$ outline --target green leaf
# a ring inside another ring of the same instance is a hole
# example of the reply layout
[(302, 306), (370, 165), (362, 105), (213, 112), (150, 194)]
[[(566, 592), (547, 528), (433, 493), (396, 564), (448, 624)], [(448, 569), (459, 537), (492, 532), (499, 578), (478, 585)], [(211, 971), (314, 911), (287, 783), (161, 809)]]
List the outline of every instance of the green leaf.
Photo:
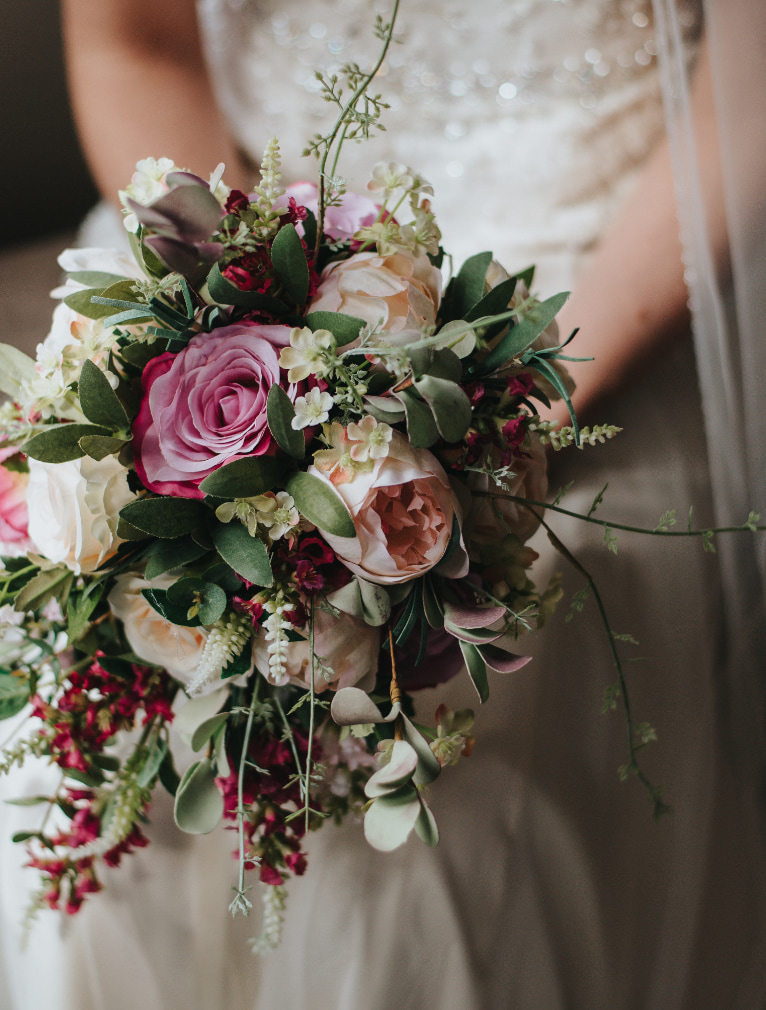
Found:
[(439, 434), (433, 414), (428, 404), (416, 393), (408, 388), (396, 394), (405, 409), (408, 437), (411, 445), (417, 448), (428, 448), (438, 440)]
[(281, 227), (273, 241), (271, 250), (272, 264), (288, 294), (298, 307), (302, 306), (308, 296), (309, 274), (306, 256), (301, 240), (293, 224), (289, 223)]
[(356, 536), (353, 520), (344, 502), (331, 486), (312, 474), (297, 472), (291, 476), (285, 485), (287, 491), (293, 498), (296, 506), (302, 515), (321, 530), (341, 538), (352, 538)]
[(163, 540), (154, 541), (145, 555), (148, 559), (145, 571), (145, 578), (150, 581), (167, 571), (189, 564), (204, 556), (206, 549), (195, 542), (189, 536), (185, 536), (171, 540)]
[(200, 488), (205, 494), (227, 499), (253, 497), (272, 489), (283, 472), (284, 466), (280, 460), (269, 456), (243, 458), (221, 466), (202, 481)]
[(470, 425), (472, 413), (470, 401), (464, 392), (455, 382), (430, 375), (424, 375), (414, 383), (416, 388), (431, 410), (439, 433), (448, 442), (458, 442), (464, 437)]
[(262, 541), (256, 537), (251, 537), (246, 528), (239, 522), (228, 524), (218, 524), (213, 529), (213, 541), (218, 552), (226, 563), (240, 576), (256, 585), (265, 587), (273, 585), (273, 576), (267, 551)]
[(90, 593), (83, 592), (70, 600), (67, 609), (67, 626), (68, 640), (70, 645), (76, 641), (83, 632), (100, 600), (104, 590), (104, 583), (91, 583), (94, 587)]
[(35, 377), (35, 361), (16, 347), (6, 344), (0, 344), (0, 390), (14, 400), (18, 400), (21, 383), (26, 380), (30, 380)]
[(470, 310), (483, 296), (487, 271), (492, 261), (492, 252), (483, 252), (473, 256), (466, 260), (451, 284), (448, 293), (450, 318), (465, 318)]
[(302, 431), (297, 431), (291, 427), (291, 422), (295, 414), (294, 407), (287, 394), (281, 386), (275, 384), (270, 388), (267, 400), (267, 420), (270, 432), (282, 450), (297, 459), (303, 459), (305, 452), (305, 438)]
[(30, 696), (30, 680), (4, 673), (0, 675), (0, 720), (4, 720), (18, 714), (26, 705)]
[(361, 330), (366, 324), (364, 320), (354, 317), (327, 311), (309, 312), (306, 317), (306, 322), (312, 331), (324, 329), (332, 333), (336, 340), (337, 347), (341, 347), (352, 342), (357, 339)]
[(198, 499), (171, 497), (147, 497), (128, 504), (120, 512), (120, 517), (139, 530), (152, 536), (164, 539), (173, 539), (191, 532), (209, 517), (209, 509)]
[(160, 615), (172, 624), (183, 627), (198, 627), (201, 623), (198, 617), (188, 618), (188, 608), (174, 605), (167, 599), (167, 591), (159, 589), (141, 589), (142, 595)]
[(86, 359), (82, 367), (78, 384), (78, 390), (81, 407), (86, 417), (94, 424), (120, 431), (129, 431), (130, 421), (124, 407), (104, 374), (90, 359)]
[(91, 270), (82, 270), (78, 271), (71, 271), (67, 277), (90, 288), (98, 288), (103, 290), (115, 283), (126, 280), (125, 278), (118, 275), (106, 272)]
[(78, 423), (54, 424), (35, 435), (21, 447), (22, 451), (33, 458), (47, 463), (62, 463), (83, 457), (86, 453), (79, 443), (84, 436), (96, 435), (111, 437), (111, 429), (100, 426)]
[(432, 628), (438, 628), (443, 627), (444, 621), (444, 606), (431, 581), (428, 575), (423, 578), (423, 603), (425, 615), (428, 623)]
[(227, 596), (224, 590), (215, 584), (196, 577), (186, 577), (173, 584), (167, 591), (167, 600), (170, 605), (182, 608), (188, 613), (192, 607), (197, 606), (196, 615), (203, 625), (213, 625), (223, 614), (227, 605)]
[(14, 609), (18, 612), (25, 612), (37, 610), (54, 597), (63, 597), (67, 592), (73, 580), (73, 572), (62, 564), (46, 571), (41, 571), (28, 582), (15, 598)]
[(80, 446), (88, 456), (97, 461), (103, 460), (106, 456), (119, 452), (123, 446), (127, 445), (129, 440), (106, 436), (100, 436), (88, 435), (81, 438), (79, 442)]
[(474, 305), (470, 309), (465, 316), (466, 322), (471, 322), (483, 316), (500, 314), (508, 309), (517, 283), (516, 277), (512, 277), (495, 286)]
[(207, 834), (217, 826), (223, 815), (224, 805), (223, 798), (215, 783), (215, 777), (210, 759), (205, 759), (191, 765), (181, 780), (177, 790), (175, 799), (174, 816), (177, 826), (186, 833), (197, 834)]
[(484, 703), (489, 698), (489, 687), (485, 662), (475, 645), (462, 641), (458, 641), (466, 664), (469, 676), (477, 691), (481, 702)]
[(579, 425), (569, 393), (565, 383), (553, 365), (545, 359), (535, 356), (529, 363), (531, 367), (539, 371), (551, 384), (557, 391), (566, 404), (571, 419), (575, 445), (580, 445), (580, 432)]
[(415, 831), (419, 838), (426, 844), (433, 847), (439, 844), (439, 834), (437, 824), (432, 812), (421, 796), (421, 808), (419, 816), (415, 823)]
[(207, 279), (208, 290), (212, 298), (221, 305), (232, 305), (252, 310), (260, 310), (278, 316), (288, 315), (290, 311), (286, 305), (277, 299), (259, 292), (251, 291), (243, 291), (230, 282), (222, 275), (217, 262), (209, 272)]
[[(128, 307), (143, 308), (147, 320), (153, 317), (147, 308), (138, 302), (136, 294), (132, 291), (133, 281), (122, 279), (104, 288), (94, 287), (79, 290), (65, 297), (64, 302), (67, 306), (84, 317), (96, 320), (105, 318), (114, 315), (115, 303), (126, 303), (120, 307)], [(95, 297), (104, 299), (98, 303), (91, 301)]]
[(172, 752), (168, 750), (159, 768), (159, 780), (167, 792), (172, 796), (176, 795), (180, 782), (180, 778), (174, 766)]
[(140, 788), (148, 788), (159, 773), (160, 768), (169, 750), (168, 741), (155, 732), (151, 737), (147, 757), (137, 777), (137, 783)]
[(226, 778), (231, 774), (231, 770), (226, 749), (226, 734), (227, 728), (224, 722), (218, 729), (212, 738), (213, 746), (218, 776)]
[(524, 270), (517, 273), (518, 280), (523, 282), (528, 289), (531, 289), (535, 273), (535, 265), (531, 265)]
[(251, 650), (249, 649), (244, 649), (236, 656), (222, 669), (221, 678), (223, 680), (233, 677), (245, 675), (250, 673), (253, 664)]
[(211, 737), (213, 737), (219, 728), (225, 724), (229, 717), (229, 712), (223, 712), (212, 716), (199, 725), (194, 732), (191, 739), (191, 747), (194, 752), (199, 751)]
[(485, 358), (483, 365), (486, 370), (498, 368), (527, 349), (550, 324), (569, 297), (569, 292), (562, 292), (547, 299), (538, 305), (515, 326), (508, 333)]

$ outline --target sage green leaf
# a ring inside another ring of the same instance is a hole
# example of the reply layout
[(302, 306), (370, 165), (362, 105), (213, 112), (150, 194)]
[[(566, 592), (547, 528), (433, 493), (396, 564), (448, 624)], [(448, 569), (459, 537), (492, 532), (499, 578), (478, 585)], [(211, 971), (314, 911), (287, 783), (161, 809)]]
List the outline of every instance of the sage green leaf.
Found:
[(160, 768), (169, 750), (169, 746), (167, 741), (156, 732), (151, 735), (147, 757), (137, 777), (137, 783), (140, 788), (148, 788), (159, 773)]
[(428, 448), (438, 440), (439, 432), (432, 412), (429, 405), (416, 393), (408, 388), (396, 394), (405, 409), (408, 439), (415, 448)]
[(189, 619), (187, 607), (175, 605), (168, 600), (166, 590), (145, 588), (140, 592), (155, 611), (172, 624), (183, 627), (198, 627), (202, 623), (197, 615)]
[(469, 356), (475, 348), (477, 340), (475, 330), (463, 319), (454, 319), (442, 326), (437, 335), (441, 342), (439, 346), (439, 350), (449, 350), (459, 359), (463, 359)]
[(393, 793), (405, 786), (411, 781), (418, 764), (418, 754), (406, 740), (396, 740), (393, 745), (388, 763), (375, 772), (368, 780), (364, 788), (365, 793), (370, 799)]
[(391, 600), (384, 587), (364, 581), (357, 576), (344, 586), (328, 595), (327, 599), (331, 606), (364, 622), (371, 626), (376, 627), (384, 625), (391, 615)]
[(282, 462), (274, 457), (262, 456), (243, 458), (224, 465), (206, 477), (200, 485), (200, 490), (216, 497), (228, 499), (254, 497), (272, 489), (284, 470)]
[(118, 537), (124, 540), (134, 541), (145, 540), (149, 535), (127, 522), (122, 518), (118, 517), (117, 527), (116, 532)]
[(188, 535), (172, 540), (160, 540), (154, 541), (148, 551), (144, 556), (148, 558), (145, 571), (145, 578), (150, 581), (167, 571), (189, 564), (204, 556), (206, 549), (195, 542)]
[(21, 446), (22, 451), (32, 458), (49, 463), (60, 463), (82, 458), (86, 453), (79, 443), (84, 436), (94, 435), (111, 437), (111, 430), (102, 426), (78, 423), (52, 425), (41, 431)]
[(13, 608), (18, 612), (26, 612), (36, 610), (55, 597), (63, 597), (67, 592), (73, 580), (73, 572), (65, 566), (60, 565), (46, 571), (41, 571), (29, 581), (17, 595)]
[(507, 310), (511, 302), (517, 282), (516, 277), (511, 277), (495, 286), (474, 305), (466, 314), (466, 321), (471, 322), (483, 316), (500, 314)]
[(285, 484), (286, 489), (293, 498), (296, 506), (302, 515), (321, 530), (333, 535), (344, 538), (354, 538), (356, 533), (353, 521), (345, 504), (339, 495), (330, 485), (314, 475), (300, 471), (293, 474)]
[(418, 760), (417, 766), (413, 775), (413, 780), (416, 785), (426, 785), (433, 781), (440, 775), (441, 765), (431, 749), (427, 741), (405, 714), (401, 715), (404, 738), (416, 752)]
[(226, 723), (223, 723), (214, 734), (212, 740), (218, 776), (226, 778), (231, 774), (231, 769), (227, 754), (226, 743), (226, 734), (227, 728)]
[(448, 442), (458, 442), (463, 438), (470, 426), (472, 413), (470, 401), (461, 388), (455, 382), (430, 375), (425, 375), (415, 381), (416, 388), (431, 410), (439, 433)]
[(378, 708), (367, 693), (358, 688), (349, 687), (340, 689), (334, 694), (331, 706), (331, 716), (338, 726), (376, 723), (386, 721)]
[(0, 390), (14, 400), (18, 400), (22, 382), (33, 379), (35, 375), (35, 361), (16, 347), (6, 344), (0, 344)]
[(553, 365), (547, 359), (535, 356), (529, 360), (529, 367), (536, 369), (548, 380), (564, 401), (570, 414), (574, 437), (574, 444), (580, 446), (580, 428), (566, 384)]
[(79, 399), (84, 414), (92, 423), (119, 431), (127, 431), (130, 426), (130, 421), (124, 407), (120, 401), (105, 375), (89, 358), (83, 363), (78, 384)]
[(445, 617), (444, 627), (452, 636), (463, 642), (471, 643), (477, 645), (494, 642), (505, 633), (505, 629), (497, 630), (492, 630), (488, 628), (474, 627), (476, 628), (462, 628)]
[(104, 583), (92, 583), (93, 589), (89, 592), (84, 592), (70, 598), (67, 608), (67, 632), (69, 645), (73, 644), (83, 633), (91, 617), (103, 594), (104, 588)]
[(483, 365), (487, 371), (500, 367), (509, 360), (523, 353), (551, 323), (569, 297), (569, 292), (562, 292), (545, 300), (538, 305), (504, 336), (484, 360)]
[(431, 363), (425, 371), (430, 376), (450, 381), (454, 383), (460, 383), (463, 376), (463, 367), (460, 359), (454, 351), (448, 348), (439, 348), (433, 350)]
[(91, 270), (70, 271), (68, 278), (73, 280), (90, 288), (99, 288), (103, 290), (116, 283), (127, 279), (115, 274), (107, 272)]
[(269, 391), (267, 399), (267, 421), (270, 432), (281, 449), (289, 455), (297, 459), (303, 459), (305, 452), (305, 438), (302, 431), (297, 431), (291, 427), (292, 420), (295, 415), (294, 407), (287, 394), (281, 386), (274, 384)]
[(192, 607), (196, 607), (196, 616), (203, 625), (213, 625), (223, 614), (227, 605), (227, 596), (224, 590), (216, 584), (197, 577), (187, 577), (180, 580), (167, 589), (167, 600), (172, 606), (182, 608), (188, 613)]
[(229, 712), (223, 712), (212, 716), (207, 719), (198, 726), (194, 732), (191, 739), (191, 747), (194, 752), (199, 751), (205, 744), (229, 718)]
[(118, 452), (127, 444), (129, 440), (106, 436), (95, 436), (91, 435), (82, 437), (79, 442), (80, 446), (89, 457), (98, 461), (102, 460), (107, 456)]
[(152, 536), (164, 539), (173, 539), (189, 533), (204, 522), (210, 515), (209, 509), (198, 499), (171, 497), (146, 497), (130, 503), (120, 511), (120, 517), (138, 529)]
[(293, 224), (289, 223), (281, 227), (274, 238), (271, 249), (272, 264), (289, 296), (298, 307), (302, 306), (308, 296), (309, 274), (306, 256), (301, 240)]
[(222, 275), (217, 262), (210, 271), (207, 277), (208, 290), (212, 298), (221, 305), (232, 305), (253, 310), (259, 310), (280, 316), (289, 314), (289, 308), (283, 303), (274, 297), (253, 291), (243, 291), (229, 281)]
[(213, 529), (212, 536), (216, 550), (237, 575), (256, 585), (266, 587), (273, 585), (273, 576), (267, 550), (262, 541), (256, 537), (251, 537), (245, 526), (238, 522), (227, 524), (217, 524)]
[(192, 764), (182, 778), (176, 793), (174, 811), (175, 824), (183, 831), (192, 834), (206, 834), (214, 830), (223, 816), (224, 804), (223, 798), (215, 783), (215, 776), (210, 759), (204, 759)]
[(64, 303), (75, 312), (89, 319), (103, 319), (114, 314), (114, 306), (93, 304), (91, 300), (94, 295), (101, 295), (103, 288), (97, 287), (93, 288), (81, 289), (63, 298)]
[(419, 838), (427, 845), (434, 847), (439, 844), (439, 834), (437, 825), (432, 812), (421, 796), (420, 799), (421, 807), (419, 815), (415, 823), (415, 831)]
[(421, 809), (419, 796), (414, 786), (408, 785), (396, 792), (376, 799), (365, 815), (364, 826), (365, 837), (370, 845), (379, 851), (393, 851), (406, 841), (414, 826)]
[(531, 265), (524, 270), (517, 273), (517, 278), (524, 283), (527, 289), (531, 289), (535, 273), (535, 265)]
[[(66, 296), (63, 302), (69, 307), (79, 314), (91, 319), (105, 319), (114, 314), (115, 307), (124, 308), (143, 308), (144, 314), (148, 319), (152, 318), (151, 313), (137, 299), (137, 295), (131, 290), (134, 282), (126, 279), (122, 279), (104, 288), (96, 287), (82, 289)], [(94, 302), (92, 298), (99, 298), (100, 302)]]
[(392, 425), (405, 419), (406, 415), (402, 404), (398, 398), (391, 396), (376, 396), (369, 395), (364, 397), (365, 405), (368, 411), (375, 419)]
[(5, 720), (19, 713), (25, 706), (29, 700), (30, 692), (30, 680), (2, 672), (0, 676), (0, 720)]
[(433, 628), (439, 628), (443, 626), (444, 622), (444, 607), (430, 579), (427, 575), (423, 580), (423, 602), (424, 610), (428, 624)]
[(460, 646), (470, 679), (477, 691), (481, 702), (483, 703), (489, 698), (489, 687), (485, 663), (476, 646), (467, 642), (459, 641)]
[(357, 339), (361, 330), (366, 324), (364, 320), (339, 313), (324, 311), (315, 311), (307, 314), (306, 322), (312, 331), (323, 329), (332, 333), (335, 338), (338, 347), (344, 346)]
[(483, 296), (487, 271), (492, 261), (492, 252), (483, 252), (473, 256), (466, 260), (451, 284), (448, 293), (450, 319), (459, 318), (464, 319), (469, 311)]
[(198, 726), (217, 713), (226, 699), (228, 692), (228, 688), (220, 688), (208, 694), (193, 698), (185, 702), (178, 712), (173, 722), (173, 728), (185, 742), (190, 744), (192, 737)]

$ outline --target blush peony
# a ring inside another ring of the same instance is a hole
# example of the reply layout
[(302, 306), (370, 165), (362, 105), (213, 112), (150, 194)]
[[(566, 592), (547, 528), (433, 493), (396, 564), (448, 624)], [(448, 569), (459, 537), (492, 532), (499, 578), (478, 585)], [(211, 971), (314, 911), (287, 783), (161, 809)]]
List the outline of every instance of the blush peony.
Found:
[[(350, 511), (357, 535), (354, 539), (340, 538), (321, 531), (337, 555), (352, 572), (369, 581), (380, 584), (391, 584), (408, 581), (422, 575), (441, 561), (450, 542), (455, 514), (455, 503), (448, 479), (440, 464), (429, 451), (412, 447), (400, 433), (394, 431), (387, 456), (376, 460), (370, 471), (356, 471), (351, 481), (337, 485), (335, 489)], [(468, 562), (460, 545), (460, 559), (452, 575), (463, 574)], [(312, 466), (309, 471), (332, 487), (329, 477)]]
[(323, 271), (319, 288), (309, 307), (309, 311), (327, 311), (338, 312), (361, 319), (373, 326), (381, 325), (385, 331), (395, 333), (404, 330), (417, 330), (434, 324), (441, 295), (441, 272), (424, 256), (416, 257), (404, 250), (385, 256), (372, 252), (359, 253), (347, 260), (332, 264)]
[[(166, 352), (149, 362), (143, 376), (144, 397), (133, 427), (136, 469), (145, 486), (152, 491), (185, 497), (204, 497), (198, 486), (203, 479), (223, 464), (244, 455), (264, 455), (272, 445), (266, 417), (266, 399), (271, 386), (282, 382), (278, 359), (280, 350), (289, 345), (290, 327), (241, 323), (196, 336), (177, 354)], [(286, 388), (292, 401), (296, 397), (295, 385)]]

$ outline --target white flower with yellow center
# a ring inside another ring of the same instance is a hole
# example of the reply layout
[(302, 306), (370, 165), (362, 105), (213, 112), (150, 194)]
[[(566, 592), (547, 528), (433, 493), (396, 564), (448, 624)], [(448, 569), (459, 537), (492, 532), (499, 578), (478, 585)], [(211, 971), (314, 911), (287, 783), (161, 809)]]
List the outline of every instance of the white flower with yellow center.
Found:
[(311, 374), (322, 376), (327, 370), (327, 359), (335, 344), (335, 339), (330, 331), (321, 329), (312, 332), (308, 327), (300, 328), (295, 327), (290, 334), (290, 346), (283, 349), (280, 354), (279, 363), (280, 367), (288, 369), (288, 380), (292, 383), (303, 381)]
[(291, 495), (283, 490), (275, 493), (271, 492), (251, 500), (257, 503), (257, 522), (267, 528), (272, 542), (280, 539), (290, 530), (299, 524), (300, 516)]
[(306, 427), (321, 424), (329, 420), (329, 411), (334, 403), (333, 398), (329, 393), (321, 391), (315, 386), (304, 396), (297, 397), (294, 403), (295, 413), (290, 424), (294, 430), (300, 430)]
[(380, 161), (373, 167), (371, 179), (367, 182), (366, 187), (368, 191), (377, 194), (386, 202), (397, 190), (410, 191), (414, 184), (414, 177), (411, 169), (399, 162), (384, 162)]
[(377, 421), (372, 415), (367, 415), (359, 422), (351, 422), (346, 429), (348, 439), (351, 444), (349, 451), (352, 460), (357, 463), (365, 463), (369, 461), (383, 458), (388, 455), (392, 434), (392, 429), (387, 423)]

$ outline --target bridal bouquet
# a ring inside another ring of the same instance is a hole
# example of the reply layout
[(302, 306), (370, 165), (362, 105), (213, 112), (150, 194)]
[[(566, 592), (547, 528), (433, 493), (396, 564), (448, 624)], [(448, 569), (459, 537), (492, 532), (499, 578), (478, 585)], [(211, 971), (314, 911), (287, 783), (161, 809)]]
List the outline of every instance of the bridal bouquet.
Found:
[[(0, 347), (3, 391), (0, 521), (4, 552), (0, 718), (28, 712), (28, 726), (3, 753), (5, 771), (36, 754), (59, 766), (61, 783), (52, 795), (32, 798), (53, 814), (17, 838), (44, 879), (37, 903), (76, 911), (88, 893), (99, 889), (98, 863), (114, 864), (146, 840), (142, 826), (157, 783), (175, 795), (175, 820), (182, 831), (205, 834), (227, 819), (238, 832), (241, 873), (233, 910), (248, 908), (245, 867), (279, 891), (287, 875), (304, 873), (304, 834), (327, 820), (364, 812), (364, 832), (373, 847), (389, 851), (414, 832), (430, 845), (439, 839), (424, 787), (472, 747), (472, 713), (438, 706), (433, 725), (415, 723), (411, 692), (467, 674), (484, 702), (494, 676), (515, 671), (527, 661), (512, 651), (518, 638), (542, 625), (559, 595), (556, 584), (539, 593), (527, 573), (536, 556), (525, 543), (539, 524), (539, 512), (516, 499), (546, 496), (545, 440), (552, 437), (535, 404), (570, 392), (554, 320), (566, 294), (540, 302), (529, 294), (531, 271), (510, 277), (488, 252), (471, 257), (443, 289), (441, 240), (424, 180), (400, 164), (377, 164), (365, 195), (325, 194), (307, 183), (282, 190), (276, 142), (265, 154), (260, 185), (248, 195), (151, 159), (142, 162), (123, 197), (134, 258), (103, 250), (68, 250), (60, 260), (69, 275), (36, 363), (11, 346)], [(574, 427), (554, 433), (559, 442), (579, 438)]]

